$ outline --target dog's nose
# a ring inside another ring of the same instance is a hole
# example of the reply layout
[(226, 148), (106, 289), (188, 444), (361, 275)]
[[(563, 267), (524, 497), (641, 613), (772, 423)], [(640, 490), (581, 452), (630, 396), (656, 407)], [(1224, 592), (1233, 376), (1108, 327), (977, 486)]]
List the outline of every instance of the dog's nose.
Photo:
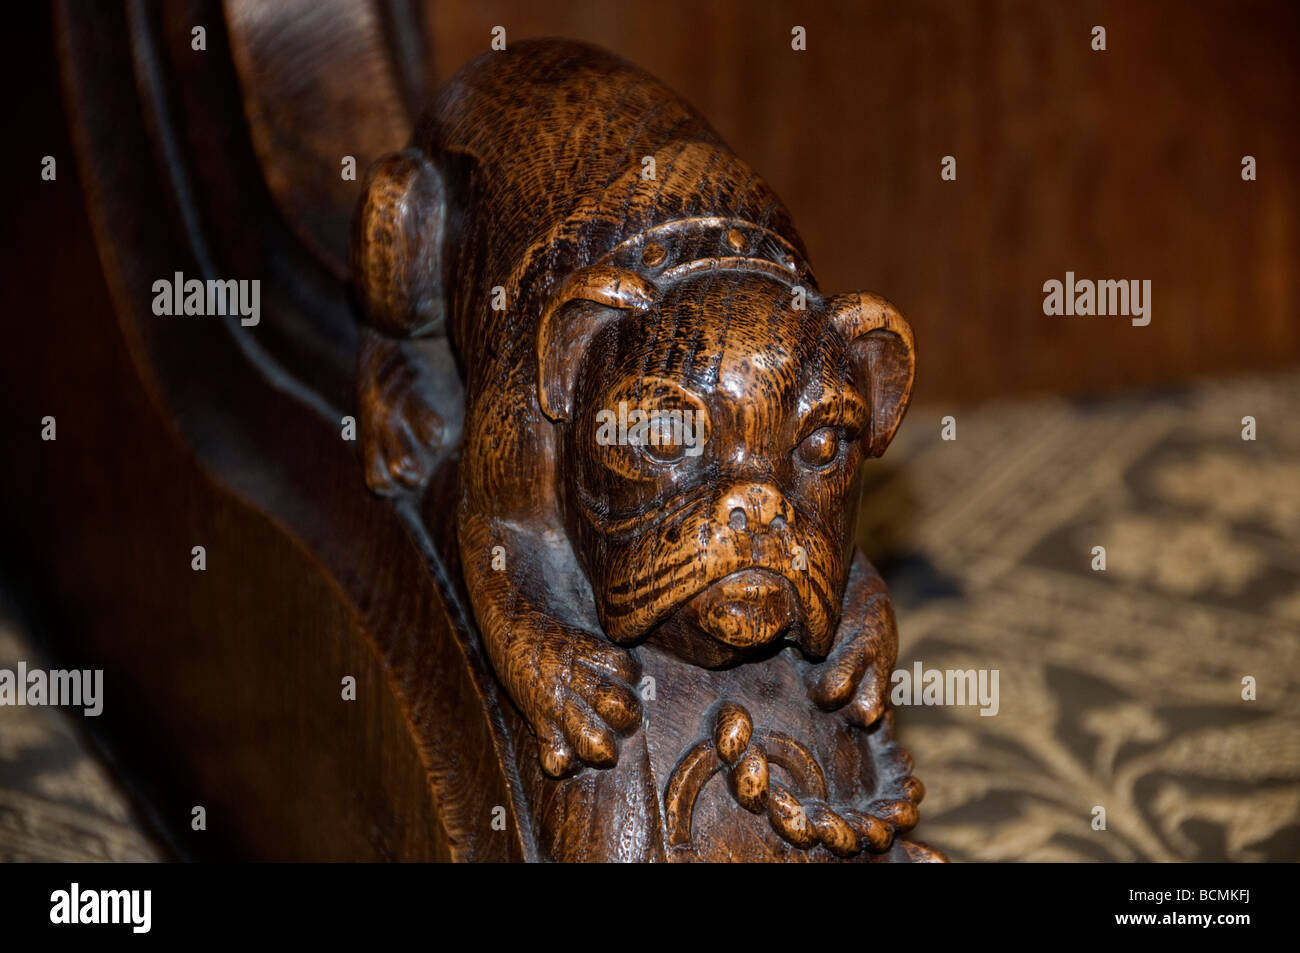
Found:
[(789, 526), (792, 515), (784, 497), (779, 490), (767, 484), (746, 483), (733, 486), (723, 494), (718, 504), (717, 519), (735, 531), (759, 532), (767, 529), (780, 530)]

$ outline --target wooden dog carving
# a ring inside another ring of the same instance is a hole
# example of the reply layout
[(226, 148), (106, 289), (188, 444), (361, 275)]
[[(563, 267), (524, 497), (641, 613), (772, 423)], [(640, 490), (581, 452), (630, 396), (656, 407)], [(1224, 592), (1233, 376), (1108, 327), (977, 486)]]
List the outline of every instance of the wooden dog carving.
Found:
[[(887, 686), (898, 648), (892, 609), (878, 573), (852, 545), (860, 464), (886, 449), (908, 405), (915, 360), (911, 329), (892, 305), (873, 294), (821, 295), (787, 212), (770, 189), (667, 86), (611, 55), (582, 43), (526, 41), (471, 62), (444, 89), (405, 151), (376, 163), (356, 220), (353, 267), (365, 320), (359, 388), (368, 483), (382, 495), (419, 491), (437, 451), (460, 441), (457, 523), (460, 557), (477, 624), (496, 674), (536, 735), (541, 765), (550, 779), (571, 778), (585, 766), (619, 772), (620, 746), (636, 735), (656, 818), (644, 856), (716, 856), (710, 841), (693, 836), (690, 817), (710, 776), (725, 771), (734, 803), (769, 820), (782, 848), (824, 845), (834, 857), (888, 849), (894, 832), (913, 825), (921, 788), (888, 735)], [(420, 353), (421, 338), (448, 337), (465, 383), (463, 437), (431, 397), (438, 384)], [(894, 767), (842, 768), (880, 754), (843, 756), (875, 725)], [(647, 711), (646, 672), (681, 706), (662, 716)], [(582, 797), (603, 797), (589, 781)]]

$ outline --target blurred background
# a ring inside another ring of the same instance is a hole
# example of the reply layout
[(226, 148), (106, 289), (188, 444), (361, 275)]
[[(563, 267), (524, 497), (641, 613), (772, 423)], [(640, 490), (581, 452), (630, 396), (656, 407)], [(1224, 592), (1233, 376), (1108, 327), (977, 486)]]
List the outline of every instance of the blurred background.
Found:
[[(901, 666), (999, 669), (1002, 699), (996, 718), (968, 709), (906, 708), (900, 730), (930, 791), (918, 835), (960, 860), (1300, 860), (1300, 324), (1294, 307), (1300, 251), (1300, 5), (1289, 2), (764, 2), (508, 0), (433, 2), (417, 5), (432, 80), (442, 80), (488, 47), (493, 27), (505, 26), (508, 41), (554, 34), (600, 43), (653, 72), (693, 103), (788, 204), (825, 291), (874, 290), (896, 302), (915, 328), (920, 361), (913, 407), (888, 455), (870, 469), (859, 540), (890, 582), (900, 618)], [(47, 7), (17, 5), (4, 41), (14, 128), (6, 159), (18, 163), (3, 194), (10, 335), (0, 386), (7, 416), (28, 421), (99, 380), (101, 354), (55, 341), (51, 328), (109, 321), (112, 308), (86, 214)], [(0, 859), (165, 856), (91, 747), (52, 714), (0, 712)], [(1080, 278), (1151, 280), (1152, 322), (1044, 316), (1042, 283), (1070, 271)], [(39, 528), (15, 510), (4, 542), (9, 589), (40, 591)], [(8, 612), (0, 650), (31, 658), (39, 634)], [(61, 155), (60, 188), (40, 188), (33, 172), (42, 154)], [(31, 448), (13, 437), (4, 458), (17, 463)], [(1242, 676), (1258, 678), (1258, 699), (1242, 701)], [(807, 51), (790, 50), (792, 27), (806, 28)], [(940, 180), (942, 157), (956, 158), (957, 181)], [(1255, 157), (1257, 180), (1242, 181), (1242, 157)], [(1244, 416), (1257, 419), (1257, 440), (1242, 440)], [(1107, 808), (1108, 830), (1092, 829), (1095, 806)], [(1107, 547), (1107, 570), (1092, 568), (1095, 545)], [(1096, 25), (1106, 28), (1106, 51), (1091, 49)], [(76, 547), (78, 529), (65, 526), (58, 545)], [(957, 439), (941, 439), (941, 420), (952, 416)], [(344, 208), (355, 196), (329, 172)], [(220, 6), (198, 3), (195, 16), (220, 16)]]

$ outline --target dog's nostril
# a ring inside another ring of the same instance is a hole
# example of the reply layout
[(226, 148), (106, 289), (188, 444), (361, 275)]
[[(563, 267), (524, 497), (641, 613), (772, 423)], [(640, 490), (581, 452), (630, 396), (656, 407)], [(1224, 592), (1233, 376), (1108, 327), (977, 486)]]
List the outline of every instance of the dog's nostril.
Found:
[(747, 519), (744, 510), (739, 507), (732, 509), (729, 515), (729, 524), (732, 529), (736, 531), (742, 531), (746, 529), (747, 523)]
[(770, 523), (771, 528), (778, 531), (784, 529), (786, 525), (785, 519), (779, 515), (775, 515), (772, 519)]

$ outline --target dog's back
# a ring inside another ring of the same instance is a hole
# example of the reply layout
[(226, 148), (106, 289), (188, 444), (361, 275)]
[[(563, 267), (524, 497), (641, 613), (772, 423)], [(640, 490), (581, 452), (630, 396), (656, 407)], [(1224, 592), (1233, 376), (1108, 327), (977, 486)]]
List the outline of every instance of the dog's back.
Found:
[[(682, 98), (649, 74), (597, 47), (566, 40), (532, 40), (512, 44), (508, 50), (484, 54), (461, 70), (445, 87), (415, 141), (446, 170), (463, 169), (463, 177), (449, 174), (459, 206), (459, 224), (451, 239), (450, 330), (469, 366), (472, 400), (475, 356), (520, 347), (531, 350), (536, 319), (548, 296), (568, 273), (594, 263), (622, 240), (650, 226), (685, 217), (711, 215), (746, 220), (775, 231), (801, 248), (781, 201)], [(493, 311), (490, 288), (503, 287), (507, 306)]]

